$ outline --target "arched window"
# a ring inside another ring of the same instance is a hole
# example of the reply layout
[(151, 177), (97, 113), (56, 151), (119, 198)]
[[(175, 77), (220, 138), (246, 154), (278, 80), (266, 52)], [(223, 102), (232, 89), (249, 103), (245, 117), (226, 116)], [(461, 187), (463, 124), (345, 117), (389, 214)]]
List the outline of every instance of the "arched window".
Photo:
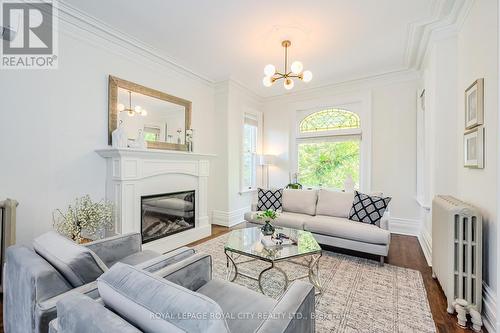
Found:
[(336, 108), (326, 108), (307, 115), (298, 121), (297, 150), (297, 160), (298, 182), (307, 187), (323, 187), (343, 190), (346, 180), (351, 179), (355, 187), (359, 188), (360, 172), (361, 126), (359, 114), (344, 109)]
[(332, 108), (313, 113), (302, 120), (299, 127), (301, 133), (305, 133), (343, 129), (351, 129), (360, 128), (360, 121), (359, 116), (355, 113), (341, 109)]

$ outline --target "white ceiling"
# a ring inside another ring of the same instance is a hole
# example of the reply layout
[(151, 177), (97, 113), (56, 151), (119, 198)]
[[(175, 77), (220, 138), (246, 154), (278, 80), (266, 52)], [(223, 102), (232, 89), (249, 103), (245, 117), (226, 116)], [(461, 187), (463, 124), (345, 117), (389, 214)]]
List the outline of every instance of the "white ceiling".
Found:
[[(289, 52), (291, 60), (301, 60), (306, 68), (313, 72), (313, 81), (309, 84), (314, 86), (344, 81), (407, 68), (407, 47), (412, 24), (431, 21), (442, 6), (443, 0), (245, 0), (184, 0), (172, 1), (158, 0), (138, 1), (104, 0), (64, 0), (68, 3), (116, 29), (149, 45), (178, 64), (214, 82), (232, 78), (262, 96), (277, 95), (286, 92), (281, 84), (266, 89), (262, 84), (263, 68), (268, 62), (282, 68), (283, 52), (280, 43), (285, 37), (293, 42)], [(303, 89), (307, 84), (298, 81), (294, 90)]]

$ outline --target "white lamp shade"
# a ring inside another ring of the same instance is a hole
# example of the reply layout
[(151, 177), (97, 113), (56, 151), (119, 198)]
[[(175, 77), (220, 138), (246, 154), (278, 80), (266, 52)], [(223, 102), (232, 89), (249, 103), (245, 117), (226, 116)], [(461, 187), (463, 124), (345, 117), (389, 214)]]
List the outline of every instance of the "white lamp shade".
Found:
[(263, 166), (266, 165), (275, 165), (276, 163), (276, 156), (274, 155), (268, 154), (264, 154), (259, 156), (259, 164)]

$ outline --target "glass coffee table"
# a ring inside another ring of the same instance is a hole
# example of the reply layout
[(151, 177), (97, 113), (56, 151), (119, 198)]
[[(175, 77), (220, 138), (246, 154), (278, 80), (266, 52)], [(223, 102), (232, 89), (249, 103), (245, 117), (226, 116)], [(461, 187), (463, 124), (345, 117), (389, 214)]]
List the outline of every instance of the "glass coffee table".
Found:
[[(295, 243), (293, 244), (274, 245), (268, 247), (264, 246), (262, 240), (265, 236), (262, 233), (259, 227), (232, 230), (224, 247), (224, 251), (227, 259), (227, 280), (234, 281), (239, 275), (257, 281), (261, 292), (265, 294), (262, 284), (262, 278), (264, 273), (274, 269), (280, 272), (284, 279), (284, 284), (283, 293), (287, 288), (289, 283), (295, 280), (307, 278), (316, 288), (316, 294), (322, 293), (322, 286), (319, 271), (319, 260), (322, 256), (322, 252), (321, 248), (311, 233), (307, 231), (288, 228), (276, 227), (275, 233), (282, 233)], [(292, 280), (284, 270), (276, 266), (276, 263), (284, 261), (302, 266), (307, 268), (307, 274), (295, 277)], [(241, 272), (238, 268), (241, 265), (257, 260), (271, 264), (256, 276)], [(231, 276), (234, 269), (234, 277)]]

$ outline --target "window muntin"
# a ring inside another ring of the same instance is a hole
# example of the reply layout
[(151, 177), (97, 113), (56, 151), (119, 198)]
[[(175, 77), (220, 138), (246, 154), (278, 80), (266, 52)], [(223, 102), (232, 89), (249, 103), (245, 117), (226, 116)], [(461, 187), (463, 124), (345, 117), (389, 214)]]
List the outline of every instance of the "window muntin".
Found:
[(258, 125), (258, 121), (255, 116), (246, 114), (245, 117), (243, 131), (243, 141), (242, 172), (242, 189), (251, 189), (256, 187), (257, 179), (256, 169), (257, 165), (256, 161), (257, 155), (257, 147)]
[(299, 129), (300, 133), (307, 133), (336, 130), (345, 129), (353, 129), (360, 128), (360, 119), (357, 114), (347, 110), (335, 108), (331, 108), (316, 112), (307, 116), (300, 122)]

